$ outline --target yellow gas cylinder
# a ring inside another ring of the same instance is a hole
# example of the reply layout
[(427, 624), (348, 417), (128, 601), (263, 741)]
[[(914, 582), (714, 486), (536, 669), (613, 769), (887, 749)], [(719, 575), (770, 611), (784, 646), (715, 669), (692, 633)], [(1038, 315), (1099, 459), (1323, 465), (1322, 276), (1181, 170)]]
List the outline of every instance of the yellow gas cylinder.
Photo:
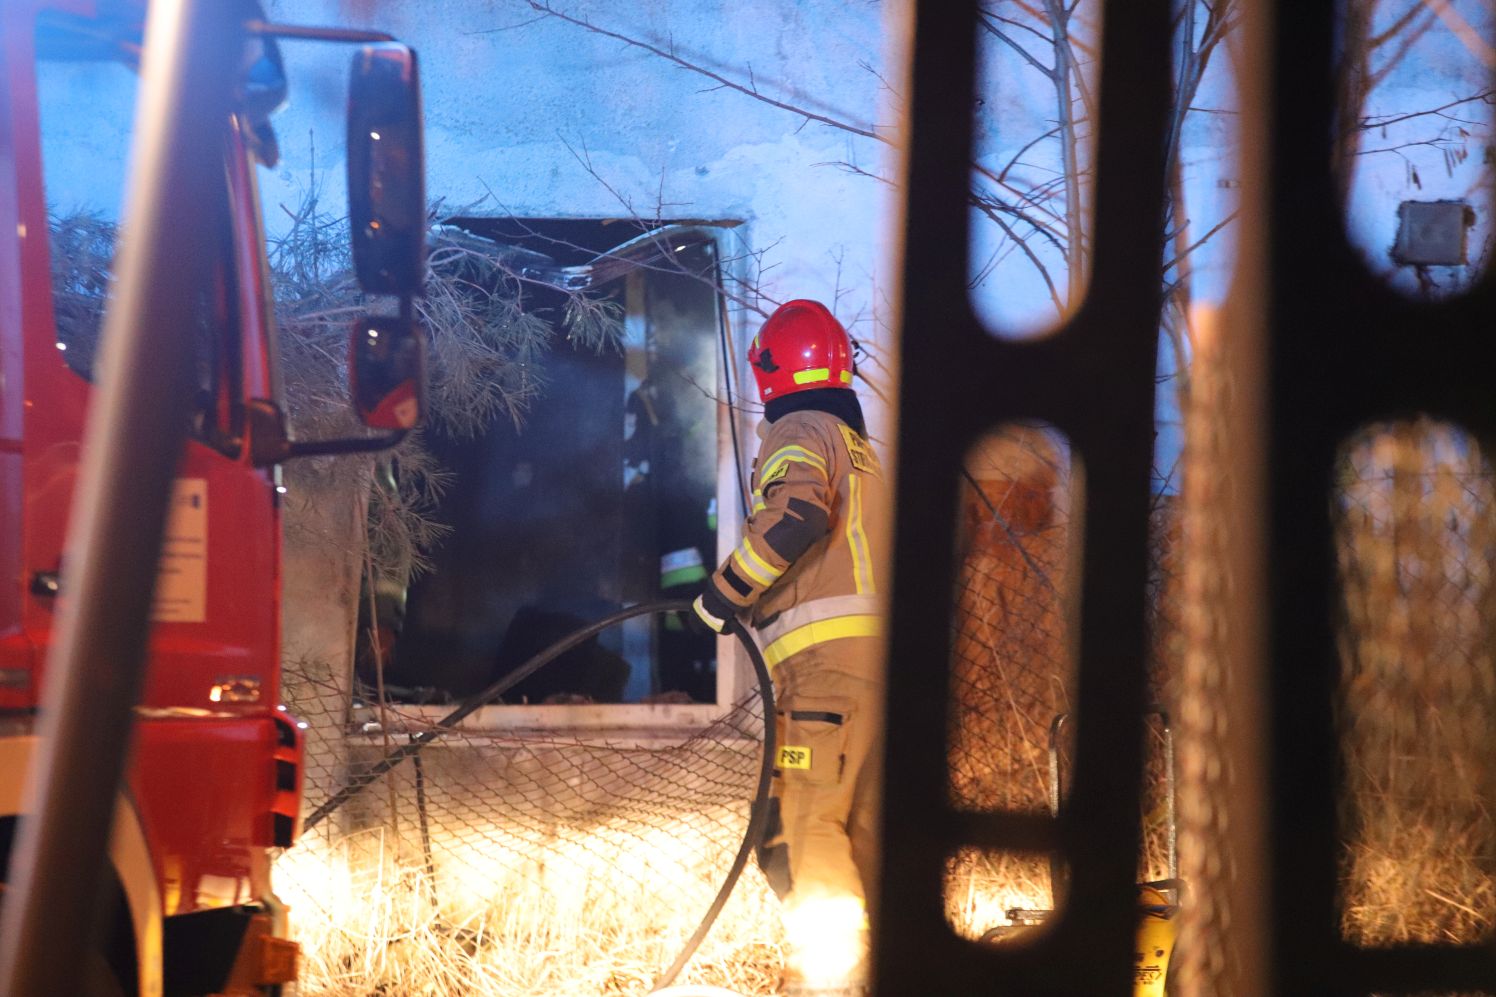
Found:
[(1139, 919), (1135, 955), (1134, 997), (1165, 997), (1170, 962), (1177, 936), (1178, 924), (1176, 918), (1179, 908), (1160, 890), (1150, 885), (1139, 885)]

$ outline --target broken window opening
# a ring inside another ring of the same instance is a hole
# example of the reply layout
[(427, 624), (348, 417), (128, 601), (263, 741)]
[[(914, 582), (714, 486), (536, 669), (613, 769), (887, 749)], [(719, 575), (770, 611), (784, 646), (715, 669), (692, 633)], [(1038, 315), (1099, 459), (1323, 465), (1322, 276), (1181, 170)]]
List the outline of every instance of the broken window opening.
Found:
[[(621, 331), (599, 351), (575, 345), (558, 331), (537, 361), (542, 386), (520, 421), (497, 421), (473, 440), (428, 433), (430, 449), (456, 476), (437, 513), (453, 534), (432, 556), (433, 569), (412, 584), (404, 626), (385, 670), (399, 697), (416, 703), (460, 699), (486, 687), (565, 635), (627, 606), (694, 595), (718, 559), (719, 437), (728, 412), (721, 389), (722, 305), (718, 287), (718, 226), (674, 225), (649, 230), (631, 221), (504, 219), (456, 219), (458, 227), (506, 246), (509, 270), (520, 278), (525, 310), (561, 325), (569, 294), (580, 291), (612, 302), (622, 314)], [(716, 704), (729, 701), (736, 687), (719, 674), (716, 637), (695, 634), (680, 619), (658, 616), (631, 619), (569, 652), (510, 690), (503, 705)]]

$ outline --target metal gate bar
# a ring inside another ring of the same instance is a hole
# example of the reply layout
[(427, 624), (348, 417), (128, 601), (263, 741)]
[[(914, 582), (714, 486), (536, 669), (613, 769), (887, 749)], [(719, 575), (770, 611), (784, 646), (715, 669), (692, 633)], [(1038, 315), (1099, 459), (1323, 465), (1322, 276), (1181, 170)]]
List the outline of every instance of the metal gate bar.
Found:
[(1332, 708), (1340, 679), (1335, 624), (1339, 602), (1331, 508), (1334, 460), (1350, 436), (1369, 422), (1425, 414), (1459, 423), (1489, 448), (1496, 440), (1496, 310), (1490, 273), (1473, 292), (1452, 301), (1422, 304), (1399, 295), (1368, 270), (1348, 242), (1330, 167), (1334, 106), (1335, 4), (1279, 0), (1275, 5), (1272, 117), (1265, 281), (1269, 360), (1266, 439), (1267, 647), (1271, 692), (1269, 846), (1273, 911), (1271, 932), (1274, 993), (1351, 995), (1496, 990), (1496, 947), (1409, 946), (1371, 953), (1341, 942), (1337, 901), (1339, 750)]
[[(968, 222), (977, 5), (969, 0), (919, 3), (915, 18), (901, 311), (902, 369), (888, 696), (887, 798), (881, 903), (874, 935), (879, 994), (1122, 996), (1131, 992), (1146, 630), (1149, 488), (1153, 440), (1155, 351), (1159, 326), (1165, 139), (1170, 87), (1169, 0), (1114, 0), (1105, 8), (1092, 279), (1088, 298), (1061, 330), (1045, 339), (1022, 343), (992, 338), (974, 316), (968, 294)], [(957, 488), (964, 451), (989, 429), (1017, 419), (1044, 419), (1068, 435), (1077, 465), (1085, 568), (1076, 592), (1078, 677), (1077, 741), (1072, 797), (1062, 816), (958, 813), (951, 806), (945, 767)], [(943, 869), (948, 856), (962, 845), (1035, 852), (1060, 847), (1071, 867), (1068, 901), (1032, 946), (992, 951), (955, 938), (943, 915)]]
[[(1104, 997), (1129, 993), (1139, 795), (1148, 483), (1158, 302), (1164, 118), (1169, 96), (1169, 4), (1160, 0), (1112, 0), (1106, 10), (1093, 279), (1085, 305), (1057, 335), (1031, 344), (990, 340), (972, 313), (965, 285), (976, 4), (926, 0), (916, 12), (901, 307), (902, 372), (882, 894), (875, 929), (878, 994), (1069, 994)], [(1339, 673), (1335, 642), (1337, 591), (1331, 511), (1333, 461), (1347, 437), (1369, 422), (1422, 413), (1461, 424), (1489, 448), (1496, 444), (1496, 302), (1491, 275), (1461, 299), (1431, 305), (1401, 298), (1369, 273), (1348, 244), (1331, 173), (1335, 4), (1324, 0), (1249, 0), (1240, 51), (1244, 185), (1236, 281), (1220, 326), (1235, 399), (1223, 422), (1232, 486), (1221, 498), (1223, 572), (1233, 594), (1219, 622), (1229, 635), (1220, 652), (1234, 689), (1222, 751), (1234, 774), (1228, 823), (1230, 935), (1195, 939), (1236, 950), (1235, 968), (1206, 994), (1351, 995), (1496, 990), (1496, 946), (1405, 946), (1372, 952), (1341, 941), (1337, 905), (1339, 754), (1332, 714)], [(958, 461), (983, 430), (1019, 418), (1047, 420), (1069, 435), (1081, 470), (1084, 535), (1075, 615), (1080, 697), (1074, 797), (1062, 817), (959, 814), (949, 805), (945, 756)], [(1062, 851), (1072, 870), (1073, 887), (1060, 917), (1026, 949), (989, 950), (958, 940), (943, 920), (942, 874), (947, 855), (960, 846)]]

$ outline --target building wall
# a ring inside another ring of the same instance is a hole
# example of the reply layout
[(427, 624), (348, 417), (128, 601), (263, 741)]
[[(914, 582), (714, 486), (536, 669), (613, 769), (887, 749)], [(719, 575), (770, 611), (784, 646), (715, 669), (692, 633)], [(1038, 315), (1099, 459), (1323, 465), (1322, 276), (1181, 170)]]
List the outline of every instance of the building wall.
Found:
[[(837, 300), (836, 310), (858, 338), (886, 348), (892, 188), (851, 171), (842, 162), (884, 177), (894, 169), (893, 146), (723, 88), (658, 56), (574, 24), (539, 15), (523, 2), (444, 0), (415, 4), (369, 0), (270, 0), (270, 16), (289, 21), (373, 27), (393, 33), (419, 50), (422, 66), (428, 146), (428, 194), (467, 214), (589, 218), (656, 217), (739, 221), (737, 253), (762, 254), (744, 261), (762, 296), (749, 303), (767, 309), (793, 296)], [(659, 0), (639, 3), (567, 2), (557, 8), (602, 28), (645, 41), (793, 107), (869, 130), (894, 118), (880, 75), (890, 76), (889, 18), (900, 16), (901, 3), (804, 4), (777, 0)], [(285, 160), (266, 185), (267, 217), (276, 219), (275, 202), (294, 204), (315, 170), (324, 197), (341, 204), (347, 49), (287, 41), (284, 47), (294, 98), (277, 122)], [(743, 343), (759, 316), (739, 307), (738, 333)]]

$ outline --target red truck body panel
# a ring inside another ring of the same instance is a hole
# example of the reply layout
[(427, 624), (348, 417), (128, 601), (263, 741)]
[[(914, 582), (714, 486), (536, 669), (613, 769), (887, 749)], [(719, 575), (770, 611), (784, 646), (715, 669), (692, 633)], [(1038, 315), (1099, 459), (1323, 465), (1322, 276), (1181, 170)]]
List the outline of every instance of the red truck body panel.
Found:
[[(173, 566), (186, 569), (189, 607), (172, 622), (156, 622), (127, 786), (142, 815), (168, 916), (270, 896), (268, 848), (288, 843), (299, 817), (300, 749), (297, 727), (279, 709), (280, 585), (281, 545), (278, 495), (272, 469), (253, 467), (243, 445), (235, 456), (193, 440), (178, 472), (181, 502), (192, 504), (196, 535), (174, 555)], [(0, 7), (0, 713), (23, 717), (37, 705), (59, 600), (67, 598), (64, 546), (83, 429), (94, 387), (68, 367), (56, 346), (35, 70), (36, 14), (42, 9), (108, 17), (144, 5), (74, 0), (6, 0)], [(229, 188), (226, 239), (232, 239), (238, 320), (229, 344), (238, 356), (223, 404), (272, 397), (268, 293), (253, 168), (235, 124), (225, 156)], [(59, 572), (63, 593), (56, 597), (32, 591), (38, 572)], [(201, 225), (202, 214), (183, 213)]]

